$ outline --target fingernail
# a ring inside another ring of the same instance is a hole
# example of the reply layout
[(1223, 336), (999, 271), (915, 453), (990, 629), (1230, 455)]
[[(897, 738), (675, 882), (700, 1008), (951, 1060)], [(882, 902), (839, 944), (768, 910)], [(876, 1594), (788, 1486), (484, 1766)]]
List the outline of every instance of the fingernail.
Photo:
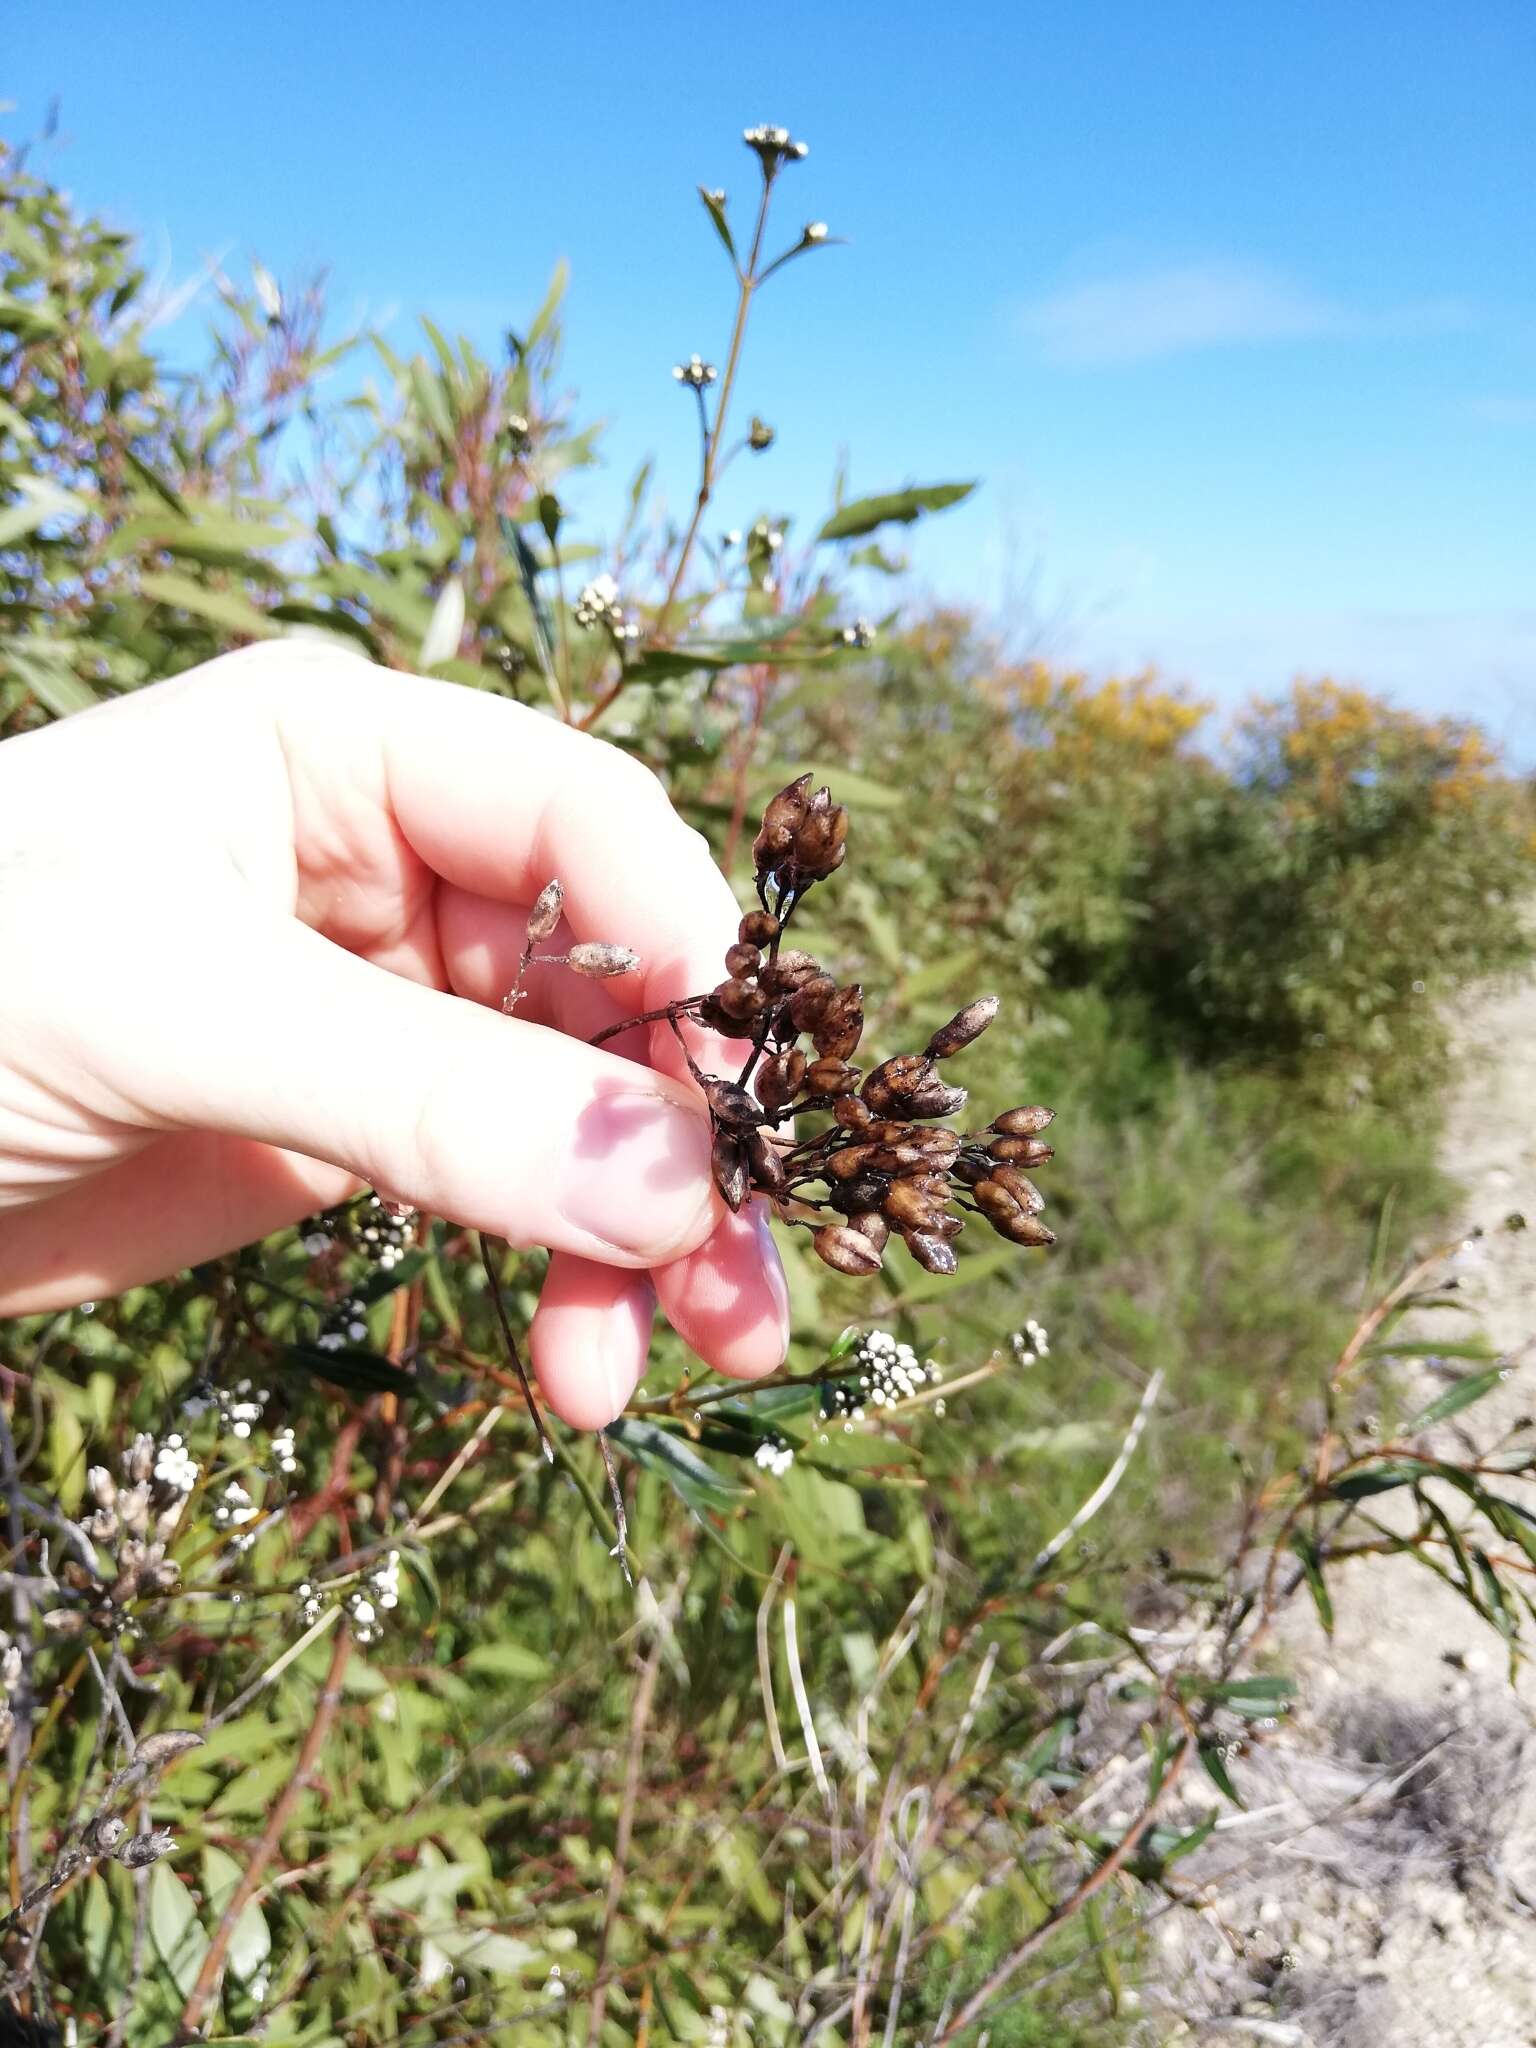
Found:
[(790, 1305), (786, 1279), (779, 1253), (771, 1232), (769, 1212), (766, 1202), (754, 1201), (751, 1206), (754, 1230), (762, 1257), (764, 1274), (770, 1295), (777, 1314), (782, 1344), (787, 1352), (790, 1334)]
[(628, 1091), (602, 1095), (579, 1118), (564, 1159), (563, 1183), (556, 1207), (567, 1222), (592, 1240), (594, 1253), (607, 1249), (646, 1262), (661, 1262), (681, 1255), (703, 1241), (713, 1223), (715, 1206), (709, 1165), (710, 1135), (707, 1118), (650, 1091)]

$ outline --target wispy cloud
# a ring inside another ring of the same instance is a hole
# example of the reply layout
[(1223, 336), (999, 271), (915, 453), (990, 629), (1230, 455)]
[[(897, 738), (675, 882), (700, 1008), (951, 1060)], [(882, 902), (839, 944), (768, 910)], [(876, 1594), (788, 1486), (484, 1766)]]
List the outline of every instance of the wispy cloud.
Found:
[(1472, 323), (1469, 309), (1456, 301), (1428, 301), (1386, 312), (1365, 312), (1321, 293), (1281, 271), (1259, 264), (1204, 260), (1102, 275), (1029, 301), (1017, 311), (1018, 330), (1036, 342), (1049, 362), (1071, 366), (1129, 364), (1196, 350), (1341, 337), (1420, 335), (1464, 327)]

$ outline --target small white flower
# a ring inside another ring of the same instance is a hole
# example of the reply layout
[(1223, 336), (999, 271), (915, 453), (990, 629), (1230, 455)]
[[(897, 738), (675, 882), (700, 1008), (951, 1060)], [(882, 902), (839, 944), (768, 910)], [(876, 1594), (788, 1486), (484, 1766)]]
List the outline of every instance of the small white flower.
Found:
[(699, 392), (716, 381), (719, 374), (716, 366), (708, 363), (695, 352), (686, 363), (674, 366), (672, 374), (676, 380)]
[(201, 1467), (190, 1457), (181, 1435), (174, 1433), (168, 1436), (156, 1452), (152, 1476), (156, 1481), (184, 1495), (190, 1494), (197, 1482)]
[(218, 1526), (232, 1528), (239, 1527), (257, 1518), (259, 1512), (249, 1492), (236, 1480), (229, 1480), (215, 1509), (214, 1520)]
[(821, 221), (808, 223), (803, 232), (803, 238), (805, 242), (814, 244), (825, 240), (829, 232), (828, 223)]
[(788, 1444), (778, 1444), (765, 1440), (759, 1444), (754, 1455), (756, 1464), (776, 1477), (783, 1476), (792, 1467), (794, 1460), (794, 1447)]
[(845, 645), (862, 649), (868, 648), (872, 644), (875, 637), (875, 629), (869, 621), (861, 617), (841, 629), (840, 638)]
[(271, 1451), (278, 1469), (285, 1474), (292, 1474), (298, 1470), (295, 1432), (289, 1425), (275, 1433), (271, 1440)]
[(387, 1611), (399, 1605), (399, 1552), (391, 1549), (383, 1563), (375, 1567), (369, 1575), (368, 1584), (380, 1608)]

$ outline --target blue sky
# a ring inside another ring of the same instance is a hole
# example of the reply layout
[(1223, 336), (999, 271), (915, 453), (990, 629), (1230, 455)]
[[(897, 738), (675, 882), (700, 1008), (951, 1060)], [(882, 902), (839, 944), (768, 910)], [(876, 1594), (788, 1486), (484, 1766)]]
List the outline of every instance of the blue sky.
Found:
[(810, 521), (825, 510), (840, 453), (855, 492), (975, 474), (985, 485), (970, 504), (912, 537), (913, 589), (982, 604), (1025, 643), (1097, 668), (1148, 662), (1216, 697), (1329, 671), (1422, 705), (1477, 714), (1536, 757), (1536, 269), (1531, 260), (1536, 168), (1536, 8), (1527, 0), (1146, 4), (779, 4), (771, 9), (631, 4), (539, 9), (469, 0), (223, 7), (57, 0), (8, 21), (3, 87), (22, 133), (60, 96), (62, 130), (47, 159), (81, 199), (141, 233), (168, 280), (256, 256), (284, 278), (326, 264), (339, 312), (387, 319), (401, 341), (417, 308), (488, 341), (535, 306), (557, 256), (570, 258), (568, 370), (584, 411), (612, 422), (592, 514), (608, 520), (639, 457), (653, 450), (680, 506), (694, 465), (693, 419), (669, 367), (693, 349), (720, 358), (731, 280), (693, 192), (700, 180), (748, 202), (756, 170), (738, 135), (749, 121), (788, 122), (812, 154), (784, 176), (784, 228), (823, 218), (852, 244), (796, 264), (766, 293), (748, 347), (741, 397), (780, 426), (781, 443), (727, 494), (721, 525), (765, 509)]

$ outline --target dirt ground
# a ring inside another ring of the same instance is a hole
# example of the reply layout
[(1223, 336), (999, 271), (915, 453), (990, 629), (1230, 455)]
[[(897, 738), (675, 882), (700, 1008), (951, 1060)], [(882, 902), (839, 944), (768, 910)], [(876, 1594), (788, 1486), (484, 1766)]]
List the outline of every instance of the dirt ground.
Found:
[[(1301, 1704), (1293, 1722), (1244, 1763), (1247, 1809), (1197, 1876), (1215, 1878), (1214, 1910), (1162, 1923), (1151, 2038), (1228, 2048), (1261, 2042), (1304, 2048), (1536, 2048), (1536, 1675), (1527, 1670), (1513, 1689), (1502, 1644), (1453, 1591), (1405, 1557), (1352, 1562), (1335, 1583), (1336, 1628), (1330, 1643), (1305, 1599), (1284, 1614), (1278, 1660), (1297, 1677)], [(1445, 1163), (1467, 1189), (1464, 1217), (1488, 1233), (1459, 1259), (1461, 1288), (1510, 1373), (1506, 1383), (1465, 1417), (1480, 1444), (1536, 1414), (1536, 983), (1473, 1004), (1461, 1025), (1463, 1066), (1445, 1142)], [(1446, 1384), (1426, 1366), (1406, 1392), (1427, 1401)], [(1499, 1228), (1511, 1212), (1524, 1212), (1533, 1227), (1516, 1233)]]

